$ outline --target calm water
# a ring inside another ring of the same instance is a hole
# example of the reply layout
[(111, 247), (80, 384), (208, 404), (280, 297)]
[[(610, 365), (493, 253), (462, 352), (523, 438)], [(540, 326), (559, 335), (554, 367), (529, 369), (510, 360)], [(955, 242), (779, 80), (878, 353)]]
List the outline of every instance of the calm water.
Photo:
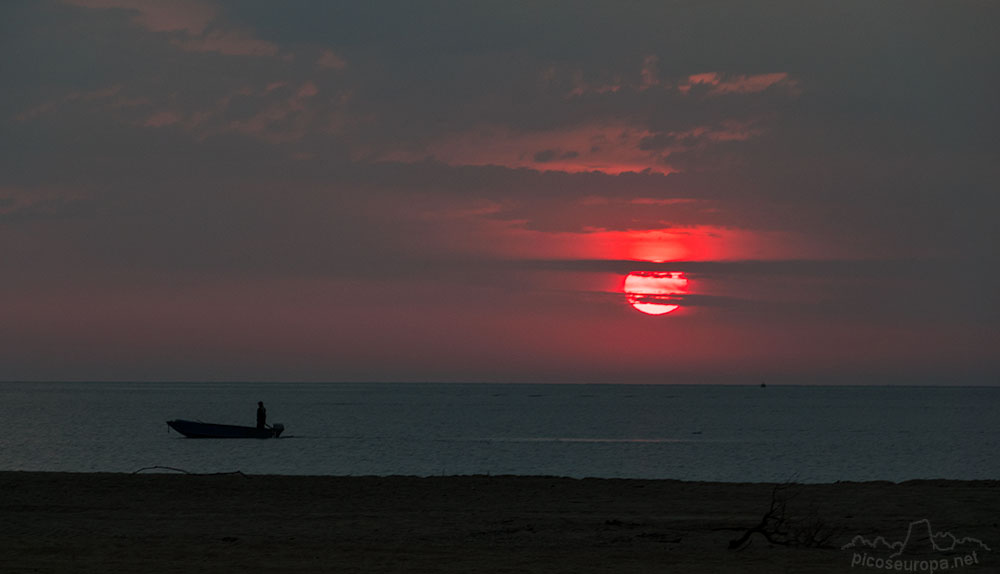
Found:
[[(157, 464), (199, 472), (347, 475), (515, 474), (735, 481), (771, 481), (902, 480), (918, 478), (1000, 479), (1000, 388), (905, 387), (683, 386), (434, 384), (248, 384), (0, 383), (0, 470), (93, 471), (128, 472)], [(170, 431), (164, 422), (172, 417), (252, 426), (258, 399), (268, 406), (269, 422), (285, 423), (285, 436), (278, 440), (192, 440)]]

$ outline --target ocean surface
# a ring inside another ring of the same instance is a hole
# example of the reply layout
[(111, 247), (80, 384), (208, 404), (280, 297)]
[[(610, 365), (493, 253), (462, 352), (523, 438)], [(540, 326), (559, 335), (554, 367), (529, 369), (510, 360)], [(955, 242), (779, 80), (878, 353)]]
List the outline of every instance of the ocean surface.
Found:
[[(121, 383), (0, 383), (0, 470), (130, 472), (153, 466), (173, 467), (195, 473), (233, 472), (302, 475), (420, 475), (504, 474), (732, 481), (783, 481), (816, 482), (884, 480), (897, 481), (921, 478), (1000, 479), (1000, 387), (688, 386), (475, 384)], [(253, 426), (257, 400), (265, 401), (270, 423), (283, 422), (286, 433), (278, 440), (186, 439), (168, 428), (164, 421), (177, 418)]]

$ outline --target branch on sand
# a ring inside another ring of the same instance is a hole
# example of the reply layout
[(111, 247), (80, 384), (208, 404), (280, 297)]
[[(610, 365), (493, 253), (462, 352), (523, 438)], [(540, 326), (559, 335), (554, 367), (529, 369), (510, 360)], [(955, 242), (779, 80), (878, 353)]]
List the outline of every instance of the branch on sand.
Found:
[(758, 524), (746, 530), (743, 535), (729, 542), (728, 548), (732, 550), (741, 550), (748, 547), (754, 534), (759, 534), (771, 544), (799, 547), (822, 548), (830, 547), (829, 540), (838, 532), (820, 518), (814, 507), (802, 516), (795, 516), (789, 511), (788, 503), (799, 494), (793, 491), (795, 483), (776, 484), (773, 489), (769, 508)]

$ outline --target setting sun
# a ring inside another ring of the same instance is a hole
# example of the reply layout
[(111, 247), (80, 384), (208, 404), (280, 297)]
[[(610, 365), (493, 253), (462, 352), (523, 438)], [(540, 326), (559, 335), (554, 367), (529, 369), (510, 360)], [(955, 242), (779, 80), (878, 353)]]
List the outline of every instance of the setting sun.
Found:
[(640, 312), (651, 315), (662, 315), (670, 313), (678, 309), (680, 297), (687, 289), (688, 281), (682, 272), (667, 272), (637, 271), (629, 274), (624, 281), (623, 290), (630, 305)]

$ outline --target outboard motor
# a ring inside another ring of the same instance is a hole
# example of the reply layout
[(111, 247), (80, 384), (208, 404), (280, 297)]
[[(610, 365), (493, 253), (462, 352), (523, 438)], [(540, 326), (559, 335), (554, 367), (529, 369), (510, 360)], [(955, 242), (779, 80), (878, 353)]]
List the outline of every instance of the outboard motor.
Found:
[(274, 437), (276, 438), (280, 437), (281, 434), (284, 430), (284, 425), (280, 423), (277, 423), (271, 426), (274, 432)]

